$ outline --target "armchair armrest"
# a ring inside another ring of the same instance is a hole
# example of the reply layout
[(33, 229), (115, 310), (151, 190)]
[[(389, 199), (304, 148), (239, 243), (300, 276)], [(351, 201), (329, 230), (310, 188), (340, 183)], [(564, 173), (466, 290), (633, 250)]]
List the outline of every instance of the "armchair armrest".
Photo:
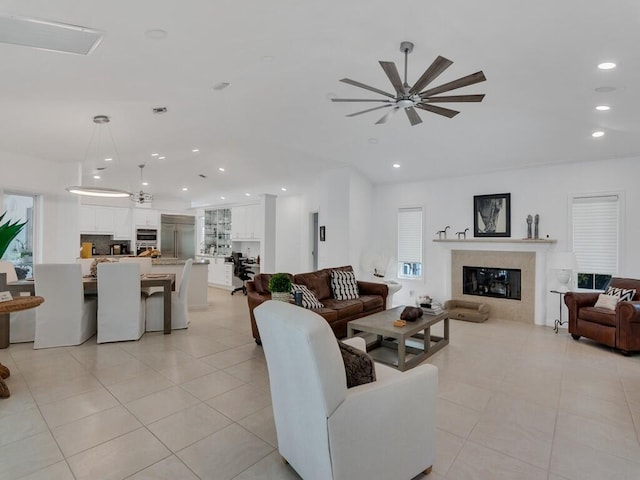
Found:
[(569, 309), (573, 308), (578, 309), (582, 307), (595, 305), (601, 292), (567, 292), (564, 297), (564, 301), (566, 305)]
[(623, 301), (618, 304), (617, 308), (620, 321), (631, 323), (640, 323), (640, 301)]
[[(334, 478), (411, 478), (433, 464), (435, 455), (437, 388), (437, 368), (432, 365), (425, 364), (408, 371), (396, 374), (374, 382), (349, 389), (346, 398), (327, 419), (332, 460), (334, 467)], [(389, 463), (389, 457), (397, 460)], [(382, 437), (386, 442), (379, 442)]]
[(339, 340), (346, 344), (358, 349), (366, 353), (366, 342), (364, 338), (355, 336), (356, 337), (346, 338)]

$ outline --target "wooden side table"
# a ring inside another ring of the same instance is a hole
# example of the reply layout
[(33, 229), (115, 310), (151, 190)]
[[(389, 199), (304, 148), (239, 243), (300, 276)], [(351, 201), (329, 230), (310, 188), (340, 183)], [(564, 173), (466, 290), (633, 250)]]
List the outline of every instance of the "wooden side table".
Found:
[(0, 302), (0, 349), (4, 349), (9, 346), (10, 332), (10, 313), (30, 309), (36, 307), (44, 302), (44, 298), (39, 296), (21, 296), (5, 302)]

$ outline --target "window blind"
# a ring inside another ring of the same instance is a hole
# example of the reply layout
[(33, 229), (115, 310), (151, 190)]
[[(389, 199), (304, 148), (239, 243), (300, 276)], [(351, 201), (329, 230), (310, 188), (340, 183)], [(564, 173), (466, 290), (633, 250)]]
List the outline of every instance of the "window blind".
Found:
[(422, 263), (422, 207), (414, 208), (401, 208), (398, 212), (398, 262)]
[(618, 270), (619, 205), (619, 199), (617, 195), (574, 197), (572, 203), (572, 225), (573, 251), (576, 255), (579, 272), (616, 275)]

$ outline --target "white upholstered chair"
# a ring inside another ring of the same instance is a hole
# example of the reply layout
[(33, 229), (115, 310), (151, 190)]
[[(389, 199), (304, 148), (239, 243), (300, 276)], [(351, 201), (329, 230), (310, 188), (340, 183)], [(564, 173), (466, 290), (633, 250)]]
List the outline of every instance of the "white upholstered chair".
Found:
[[(35, 309), (31, 309), (22, 311), (10, 313), (10, 343), (15, 343), (30, 342), (34, 341), (35, 335)], [(0, 273), (6, 273), (6, 282), (13, 282), (18, 280), (15, 268), (11, 262), (5, 261), (0, 261)]]
[(84, 297), (81, 268), (80, 264), (34, 264), (35, 294), (45, 298), (44, 303), (35, 309), (36, 317), (34, 349), (76, 345), (82, 344), (96, 333), (96, 321), (97, 299), (93, 297)]
[[(406, 372), (400, 372), (380, 364), (375, 364), (377, 381), (347, 389), (344, 365), (336, 339), (327, 322), (314, 312), (282, 302), (268, 300), (254, 310), (267, 362), (279, 452), (301, 477), (307, 480), (355, 480), (386, 479), (409, 480), (422, 472), (428, 473), (434, 463), (436, 434), (437, 368), (429, 364), (420, 365)], [(346, 343), (364, 349), (364, 339), (353, 338)]]
[[(171, 323), (172, 329), (181, 329), (188, 328), (189, 323), (188, 308), (188, 288), (193, 260), (188, 258), (185, 263), (182, 274), (180, 283), (176, 292), (172, 292), (171, 315)], [(162, 331), (164, 328), (164, 292), (156, 292), (147, 297), (146, 302), (146, 331)]]
[(119, 259), (119, 263), (136, 263), (140, 265), (140, 273), (142, 275), (151, 273), (152, 267), (152, 259), (149, 257), (123, 257)]
[(89, 276), (91, 273), (91, 266), (93, 263), (94, 259), (92, 258), (79, 258), (75, 261), (81, 265), (82, 273), (83, 276)]
[(141, 293), (140, 270), (139, 264), (133, 263), (112, 263), (104, 262), (97, 265), (98, 301), (98, 328), (97, 343), (133, 340), (138, 340), (144, 333), (145, 311), (145, 296)]

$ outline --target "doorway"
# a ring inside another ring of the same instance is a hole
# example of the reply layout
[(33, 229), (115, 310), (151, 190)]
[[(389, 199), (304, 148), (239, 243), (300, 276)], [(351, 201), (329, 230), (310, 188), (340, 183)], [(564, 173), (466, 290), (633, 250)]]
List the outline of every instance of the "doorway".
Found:
[(311, 245), (310, 244), (311, 251), (311, 270), (314, 271), (318, 270), (318, 249), (319, 227), (319, 216), (318, 212), (312, 212), (310, 222), (310, 233)]

